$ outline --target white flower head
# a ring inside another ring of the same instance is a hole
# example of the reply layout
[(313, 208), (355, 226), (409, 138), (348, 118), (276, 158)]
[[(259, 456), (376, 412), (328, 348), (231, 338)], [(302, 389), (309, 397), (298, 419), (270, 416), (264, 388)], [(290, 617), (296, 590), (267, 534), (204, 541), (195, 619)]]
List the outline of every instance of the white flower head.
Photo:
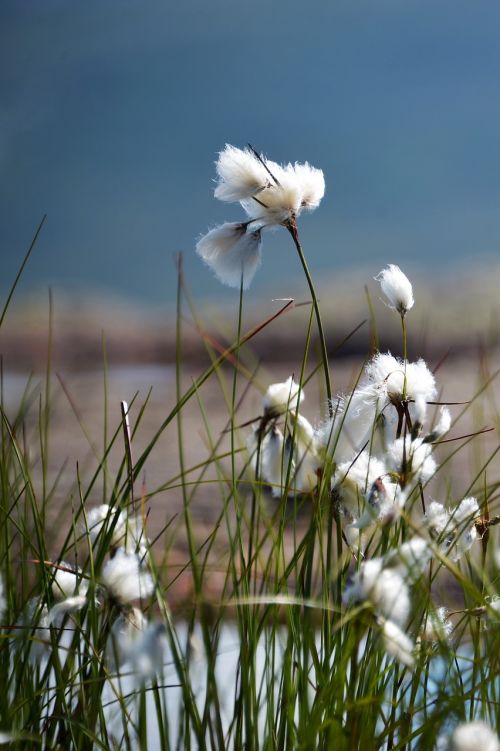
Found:
[(390, 264), (387, 268), (383, 269), (374, 279), (380, 283), (382, 291), (388, 300), (389, 306), (397, 311), (403, 316), (413, 307), (414, 302), (412, 286), (409, 280), (397, 265)]
[(451, 415), (449, 409), (445, 406), (441, 406), (439, 412), (437, 422), (429, 435), (426, 440), (429, 441), (436, 441), (443, 437), (447, 433), (449, 432), (451, 425)]
[(402, 630), (396, 623), (389, 619), (382, 620), (382, 635), (384, 647), (387, 653), (397, 659), (398, 661), (411, 668), (414, 664), (414, 652), (415, 646), (410, 638)]
[(129, 517), (121, 511), (106, 504), (102, 504), (88, 511), (86, 521), (90, 539), (94, 542), (101, 536), (105, 537), (110, 534), (109, 544), (111, 548), (123, 547), (129, 552), (137, 552), (141, 558), (146, 555), (149, 542), (144, 531), (141, 518), (135, 517)]
[(242, 149), (226, 144), (225, 149), (220, 152), (216, 165), (216, 169), (219, 180), (214, 194), (219, 200), (233, 202), (248, 199), (258, 194), (265, 188), (271, 184), (271, 177), (263, 163), (249, 148)]
[(106, 645), (106, 659), (111, 669), (115, 669), (127, 662), (135, 641), (139, 638), (147, 626), (147, 619), (139, 608), (133, 607), (122, 613), (121, 613), (115, 621), (112, 626), (109, 639)]
[(410, 601), (408, 587), (402, 576), (396, 569), (384, 568), (384, 561), (378, 557), (364, 562), (344, 591), (343, 600), (346, 605), (351, 605), (355, 603), (368, 602), (372, 605), (377, 614), (392, 621), (400, 626), (404, 626), (407, 622), (410, 610)]
[(263, 398), (264, 412), (278, 415), (290, 410), (297, 410), (305, 397), (304, 392), (300, 385), (295, 382), (291, 375), (285, 382), (272, 384), (268, 388)]
[(261, 229), (252, 229), (245, 223), (226, 223), (211, 230), (198, 241), (196, 247), (196, 252), (211, 269), (222, 283), (232, 287), (239, 288), (242, 283), (244, 289), (248, 288), (261, 262)]
[(48, 621), (50, 624), (57, 623), (60, 617), (66, 614), (77, 612), (83, 608), (87, 602), (87, 598), (86, 595), (73, 595), (52, 606), (48, 613)]
[(424, 360), (420, 359), (415, 362), (406, 362), (387, 353), (377, 353), (366, 367), (366, 376), (368, 381), (379, 393), (381, 398), (385, 398), (396, 405), (402, 402), (404, 391), (406, 391), (406, 398), (419, 403), (419, 411), (423, 410), (422, 403), (433, 400), (436, 394), (435, 379)]
[(440, 607), (436, 610), (430, 610), (427, 614), (425, 621), (424, 626), (420, 635), (421, 640), (434, 643), (441, 642), (445, 642), (449, 640), (454, 627), (448, 616), (449, 612), (446, 607)]
[(166, 645), (165, 628), (162, 623), (149, 623), (139, 608), (131, 608), (119, 616), (112, 627), (110, 637), (106, 646), (106, 657), (109, 667), (114, 670), (125, 665), (129, 666), (137, 679), (143, 681), (161, 671), (163, 664)]
[(86, 579), (82, 578), (81, 572), (72, 568), (68, 563), (61, 562), (55, 569), (52, 585), (52, 593), (55, 600), (60, 601), (65, 600), (79, 594), (84, 596), (88, 589), (88, 583)]
[(432, 446), (421, 438), (417, 438), (412, 441), (410, 436), (406, 435), (399, 438), (392, 442), (387, 448), (386, 459), (388, 470), (396, 473), (400, 473), (404, 478), (406, 487), (413, 487), (419, 482), (425, 483), (433, 477), (437, 469), (436, 463), (432, 455)]
[(233, 287), (239, 287), (242, 279), (244, 290), (249, 286), (261, 261), (261, 230), (265, 227), (275, 227), (281, 225), (290, 227), (302, 210), (313, 210), (318, 207), (324, 194), (325, 186), (323, 172), (307, 163), (280, 165), (261, 156), (250, 147), (243, 150), (228, 144), (220, 154), (216, 165), (218, 180), (214, 197), (224, 201), (239, 201), (250, 220), (240, 224), (225, 224), (212, 230), (199, 240), (196, 247), (197, 253), (214, 272), (221, 282)]
[(405, 490), (402, 490), (398, 484), (391, 481), (389, 477), (383, 476), (377, 478), (365, 494), (366, 501), (362, 515), (352, 526), (361, 530), (377, 522), (387, 525), (392, 523), (400, 516), (400, 512), (404, 505), (407, 499), (407, 494)]
[(494, 730), (484, 722), (476, 720), (471, 722), (461, 723), (454, 731), (449, 742), (449, 751), (500, 751), (500, 742), (498, 737)]
[(318, 207), (324, 194), (325, 186), (323, 171), (312, 167), (307, 163), (281, 166), (273, 162), (265, 161), (268, 167), (272, 177), (267, 187), (251, 198), (241, 202), (244, 209), (252, 222), (256, 222), (262, 226), (273, 226), (285, 224), (291, 219), (299, 216), (303, 209), (311, 211)]
[(301, 189), (302, 197), (301, 204), (301, 208), (311, 211), (318, 207), (324, 195), (325, 189), (325, 182), (322, 170), (313, 167), (306, 162), (305, 164), (297, 163), (293, 165), (288, 165), (287, 170), (293, 172)]
[(101, 535), (106, 536), (109, 532), (110, 538), (109, 542), (111, 547), (116, 547), (120, 546), (126, 530), (126, 522), (125, 517), (121, 510), (108, 504), (102, 504), (89, 510), (86, 515), (86, 526), (83, 531), (88, 530), (89, 537), (94, 544)]
[(292, 412), (290, 421), (288, 438), (289, 450), (293, 452), (293, 490), (298, 493), (311, 493), (316, 487), (318, 483), (318, 470), (321, 465), (315, 431), (307, 419), (301, 415)]
[(498, 623), (500, 616), (500, 596), (494, 595), (486, 598), (485, 602), (487, 606), (487, 615), (490, 620)]
[(472, 546), (478, 536), (474, 521), (479, 513), (479, 507), (476, 499), (472, 497), (464, 498), (452, 511), (445, 509), (443, 505), (433, 501), (428, 508), (425, 515), (425, 519), (430, 535), (440, 543), (443, 553), (450, 556), (451, 560), (458, 561)]
[(261, 444), (261, 475), (263, 480), (270, 486), (273, 497), (277, 498), (281, 497), (286, 480), (288, 471), (288, 462), (285, 461), (284, 454), (284, 438), (279, 428), (273, 427), (265, 436)]
[(406, 499), (406, 495), (390, 478), (385, 465), (382, 461), (365, 449), (361, 453), (338, 465), (332, 480), (332, 487), (340, 503), (341, 509), (349, 526), (345, 527), (345, 531), (352, 544), (361, 541), (354, 535), (354, 530), (361, 531), (375, 523), (390, 524), (398, 517)]
[(427, 541), (419, 536), (415, 536), (401, 545), (385, 557), (388, 566), (395, 567), (404, 578), (411, 584), (415, 584), (424, 572), (432, 556), (432, 552)]
[(129, 553), (125, 549), (119, 548), (113, 558), (107, 561), (102, 571), (102, 582), (114, 598), (122, 604), (128, 604), (151, 595), (154, 590), (154, 583), (150, 573), (141, 562), (140, 558), (134, 553)]

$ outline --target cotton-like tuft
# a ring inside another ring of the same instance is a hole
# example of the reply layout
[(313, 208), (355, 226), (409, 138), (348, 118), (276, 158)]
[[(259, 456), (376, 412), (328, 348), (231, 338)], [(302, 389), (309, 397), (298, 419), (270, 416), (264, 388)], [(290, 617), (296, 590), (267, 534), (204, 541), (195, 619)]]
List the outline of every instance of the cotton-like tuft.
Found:
[(425, 515), (425, 521), (431, 535), (441, 546), (442, 552), (447, 555), (454, 561), (459, 560), (472, 546), (478, 537), (477, 531), (474, 522), (479, 513), (479, 507), (476, 499), (471, 496), (462, 500), (458, 506), (451, 510), (445, 509), (443, 505), (433, 501), (429, 506)]
[(261, 470), (260, 475), (265, 482), (269, 484), (273, 497), (277, 498), (281, 497), (288, 472), (288, 462), (284, 462), (284, 439), (283, 435), (279, 429), (274, 426), (266, 435), (261, 444), (261, 455), (260, 462)]
[(441, 607), (434, 611), (430, 610), (427, 614), (426, 620), (420, 636), (422, 640), (434, 643), (448, 641), (453, 630), (453, 625), (448, 616), (449, 612), (446, 607)]
[(134, 644), (141, 636), (147, 626), (147, 619), (139, 608), (133, 607), (120, 614), (113, 624), (109, 638), (106, 647), (106, 659), (109, 667), (114, 670), (120, 667), (127, 662)]
[(250, 148), (240, 149), (228, 144), (220, 154), (216, 165), (218, 180), (214, 196), (220, 200), (239, 202), (248, 216), (248, 221), (239, 224), (227, 223), (210, 231), (199, 240), (196, 246), (197, 253), (214, 272), (218, 279), (229, 286), (239, 288), (242, 280), (244, 290), (248, 288), (261, 261), (261, 230), (267, 227), (287, 226), (291, 231), (295, 220), (303, 210), (311, 211), (318, 207), (324, 194), (325, 184), (322, 171), (306, 163), (281, 165), (258, 155)]
[(112, 507), (108, 504), (102, 504), (89, 510), (86, 516), (86, 528), (92, 541), (95, 542), (101, 534), (106, 535), (109, 531), (111, 535), (110, 540), (111, 547), (115, 547), (120, 545), (122, 538), (125, 534), (125, 518), (120, 509)]
[(55, 570), (54, 577), (52, 583), (52, 594), (57, 601), (61, 601), (74, 596), (78, 593), (84, 596), (88, 589), (88, 582), (82, 578), (80, 571), (75, 571), (68, 563), (61, 562)]
[(374, 279), (380, 283), (382, 291), (388, 300), (389, 306), (397, 311), (403, 316), (414, 306), (413, 290), (410, 281), (397, 265), (390, 264), (387, 268), (383, 269)]
[(432, 440), (436, 440), (440, 438), (450, 431), (451, 423), (451, 415), (449, 409), (444, 406), (440, 408), (438, 420), (432, 432)]
[(459, 725), (454, 731), (450, 739), (448, 747), (449, 751), (500, 751), (500, 741), (498, 736), (492, 728), (483, 721), (476, 720)]
[(293, 171), (300, 186), (302, 195), (301, 207), (307, 210), (313, 210), (318, 207), (325, 193), (325, 182), (322, 170), (313, 167), (306, 162), (305, 164), (297, 163), (287, 168)]
[(366, 365), (366, 375), (368, 380), (382, 395), (386, 395), (387, 399), (396, 404), (402, 402), (404, 391), (408, 400), (432, 401), (436, 395), (435, 379), (424, 360), (420, 359), (415, 362), (406, 362), (387, 353), (379, 353)]
[(112, 559), (108, 560), (102, 570), (102, 582), (112, 596), (122, 604), (128, 604), (151, 595), (154, 590), (154, 583), (152, 577), (136, 554), (127, 552), (120, 547)]
[(263, 398), (263, 403), (264, 411), (271, 414), (280, 415), (288, 410), (292, 410), (296, 411), (304, 399), (305, 395), (299, 384), (294, 381), (291, 375), (285, 382), (272, 384), (268, 388)]
[(402, 627), (406, 624), (410, 611), (410, 603), (408, 586), (397, 570), (389, 568), (384, 568), (384, 561), (378, 557), (364, 562), (344, 591), (343, 600), (346, 605), (351, 605), (356, 603), (369, 602), (377, 614), (392, 621)]
[(386, 458), (387, 469), (392, 472), (399, 473), (405, 478), (405, 484), (409, 487), (414, 487), (418, 482), (425, 483), (431, 479), (437, 470), (437, 466), (432, 454), (432, 446), (419, 438), (412, 441), (410, 436), (407, 435), (395, 440), (387, 447)]
[(415, 536), (401, 545), (396, 549), (386, 556), (386, 564), (396, 568), (399, 572), (409, 583), (414, 584), (423, 574), (432, 556), (432, 552), (427, 541), (419, 536)]
[(220, 152), (216, 165), (216, 169), (219, 181), (214, 193), (215, 197), (223, 201), (233, 202), (248, 199), (258, 194), (271, 183), (271, 176), (257, 156), (249, 148), (241, 149), (227, 144), (224, 150)]
[(409, 667), (413, 667), (415, 661), (413, 651), (414, 653), (415, 646), (411, 640), (397, 624), (391, 620), (384, 620), (382, 624), (382, 636), (385, 650), (390, 655), (394, 657), (400, 662)]
[(199, 240), (196, 246), (197, 253), (212, 270), (221, 283), (238, 289), (242, 283), (244, 289), (248, 288), (261, 262), (261, 233), (259, 229), (252, 231), (242, 224), (226, 223), (211, 230)]

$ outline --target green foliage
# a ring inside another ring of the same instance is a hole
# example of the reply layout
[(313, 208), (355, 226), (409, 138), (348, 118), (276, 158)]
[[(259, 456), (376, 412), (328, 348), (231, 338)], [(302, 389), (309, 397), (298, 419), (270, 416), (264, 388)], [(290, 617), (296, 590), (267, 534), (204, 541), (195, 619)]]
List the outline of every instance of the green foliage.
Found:
[[(70, 495), (61, 498), (59, 473), (51, 480), (51, 414), (56, 385), (51, 367), (50, 334), (43, 389), (30, 377), (15, 411), (6, 407), (2, 384), (0, 470), (0, 560), (6, 603), (0, 634), (0, 731), (10, 734), (12, 749), (226, 749), (432, 749), (458, 722), (480, 717), (496, 728), (499, 715), (499, 613), (490, 606), (499, 582), (491, 544), (499, 482), (489, 482), (496, 450), (485, 456), (484, 443), (477, 450), (477, 468), (466, 494), (475, 492), (483, 519), (475, 549), (454, 563), (432, 540), (433, 560), (411, 590), (411, 614), (407, 629), (415, 647), (412, 668), (390, 655), (383, 647), (381, 621), (368, 601), (346, 606), (345, 591), (364, 555), (347, 542), (331, 481), (336, 461), (325, 461), (316, 489), (310, 494), (294, 493), (292, 459), (283, 459), (283, 489), (273, 499), (259, 469), (262, 432), (255, 457), (245, 448), (250, 427), (239, 425), (240, 406), (250, 386), (264, 389), (251, 348), (252, 339), (291, 310), (292, 302), (245, 334), (243, 293), (240, 294), (234, 341), (226, 347), (204, 335), (209, 364), (187, 388), (183, 371), (182, 328), (187, 317), (202, 333), (203, 325), (185, 287), (179, 263), (175, 405), (135, 456), (135, 440), (150, 402), (134, 397), (121, 415), (113, 393), (108, 393), (106, 351), (103, 345), (105, 408), (101, 449), (96, 446), (75, 404), (75, 411), (95, 458), (83, 473), (77, 465)], [(126, 542), (154, 583), (153, 593), (123, 601), (107, 582), (106, 566), (116, 557), (118, 528), (123, 518), (130, 519)], [(365, 560), (388, 554), (422, 528), (420, 504), (429, 504), (428, 487), (420, 486), (410, 497), (399, 519), (392, 525), (374, 524), (364, 551)], [(179, 472), (146, 493), (137, 489), (142, 473), (166, 429), (176, 425)], [(304, 352), (298, 379), (301, 390), (319, 378), (319, 391), (330, 392), (324, 339), (318, 348), (320, 362), (315, 362), (314, 324), (322, 322), (308, 271), (314, 302), (304, 330)], [(133, 525), (147, 528), (149, 510), (163, 491), (177, 487), (182, 493), (183, 517), (168, 516), (152, 545)], [(491, 399), (493, 377), (484, 370), (475, 395), (455, 421), (456, 429), (475, 409), (499, 433), (500, 421)], [(190, 439), (184, 419), (187, 406), (196, 406), (206, 443), (206, 460), (191, 467), (184, 452)], [(454, 603), (452, 636), (426, 641), (421, 634), (439, 606), (442, 590), (450, 592), (447, 604)], [(433, 481), (445, 494), (453, 461), (479, 437), (467, 428), (465, 437), (441, 446), (440, 469)], [(216, 485), (220, 501), (217, 521), (201, 534), (192, 511), (193, 502), (210, 486)], [(59, 611), (55, 577), (73, 567), (84, 599), (75, 608)], [(228, 407), (225, 429), (214, 429), (204, 388), (207, 383), (220, 390)], [(171, 595), (178, 575), (191, 579), (189, 608), (173, 617)], [(173, 542), (179, 536), (186, 540), (186, 560), (178, 573), (168, 566)], [(100, 487), (108, 510), (97, 535), (88, 526)], [(132, 630), (129, 660), (120, 661), (121, 627)], [(144, 628), (144, 616), (154, 628), (141, 656), (137, 645)], [(297, 428), (291, 413), (279, 416), (295, 441)], [(216, 566), (220, 588), (216, 594), (206, 586)], [(110, 457), (119, 449), (120, 459), (114, 471)], [(61, 507), (72, 510), (65, 528)], [(61, 379), (56, 393), (70, 396)], [(154, 656), (153, 670), (139, 661)], [(130, 431), (125, 416), (134, 415)]]

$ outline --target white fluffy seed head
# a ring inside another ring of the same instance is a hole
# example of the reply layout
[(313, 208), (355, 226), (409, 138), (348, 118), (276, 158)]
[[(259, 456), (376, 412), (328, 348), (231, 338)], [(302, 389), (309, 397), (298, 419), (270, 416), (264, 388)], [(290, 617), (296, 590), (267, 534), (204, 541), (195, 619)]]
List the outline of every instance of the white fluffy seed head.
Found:
[(56, 623), (60, 617), (66, 614), (77, 612), (83, 608), (87, 602), (87, 596), (82, 594), (69, 597), (60, 602), (57, 602), (50, 610), (48, 614), (48, 619), (49, 623)]
[(367, 365), (365, 370), (367, 380), (381, 395), (385, 395), (389, 401), (398, 404), (402, 401), (406, 384), (406, 398), (420, 403), (432, 401), (436, 394), (435, 379), (424, 360), (420, 359), (415, 362), (406, 362), (387, 353), (377, 353)]
[(106, 504), (102, 504), (88, 511), (86, 522), (90, 538), (94, 543), (101, 535), (104, 539), (110, 533), (109, 543), (111, 550), (122, 546), (129, 552), (136, 552), (141, 558), (145, 556), (147, 552), (148, 541), (143, 528), (142, 520), (137, 517), (128, 517), (121, 511)]
[(273, 497), (277, 498), (281, 497), (288, 470), (288, 463), (284, 461), (284, 438), (279, 428), (273, 427), (265, 436), (261, 444), (261, 477), (270, 486)]
[(339, 464), (332, 479), (332, 483), (343, 504), (354, 518), (359, 518), (361, 510), (365, 504), (365, 500), (375, 483), (381, 478), (385, 478), (387, 474), (386, 466), (376, 457), (371, 455), (366, 448), (364, 451)]
[(120, 547), (112, 559), (107, 561), (102, 571), (102, 582), (113, 598), (122, 604), (128, 604), (151, 595), (154, 589), (154, 583), (150, 574), (135, 553), (130, 553)]
[(472, 497), (464, 498), (453, 510), (446, 510), (443, 505), (436, 502), (432, 502), (426, 512), (425, 519), (430, 535), (441, 543), (442, 552), (447, 555), (454, 561), (459, 560), (472, 546), (478, 537), (477, 531), (474, 522), (479, 513), (479, 507), (476, 499)]
[(324, 194), (325, 186), (323, 172), (313, 167), (307, 163), (303, 164), (296, 163), (283, 166), (266, 160), (266, 164), (273, 176), (266, 187), (252, 197), (241, 201), (243, 207), (251, 220), (263, 226), (274, 226), (284, 224), (292, 218), (298, 217), (303, 209), (311, 211), (318, 207)]
[(446, 434), (450, 430), (451, 424), (451, 413), (447, 407), (441, 407), (438, 420), (434, 430), (435, 433), (440, 437)]
[(476, 720), (459, 725), (454, 731), (450, 739), (449, 746), (449, 751), (500, 751), (500, 742), (498, 737), (494, 730), (484, 722)]
[(452, 512), (453, 521), (455, 525), (466, 523), (471, 523), (479, 514), (479, 507), (476, 498), (472, 497), (466, 497), (459, 504)]
[(263, 164), (249, 148), (242, 149), (226, 144), (224, 150), (220, 152), (216, 165), (216, 169), (219, 181), (214, 193), (215, 197), (223, 201), (242, 201), (258, 194), (271, 183), (271, 177)]
[(374, 424), (379, 411), (379, 394), (369, 384), (358, 388), (351, 394), (343, 396), (339, 395), (332, 402), (331, 407), (333, 416), (326, 419), (317, 432), (318, 440), (324, 448), (327, 453), (337, 464), (347, 461), (359, 452), (371, 438), (374, 433)]
[(301, 207), (310, 211), (316, 209), (319, 205), (324, 195), (325, 189), (325, 182), (322, 170), (313, 167), (306, 162), (305, 164), (297, 163), (293, 165), (288, 165), (287, 169), (294, 174), (297, 181), (300, 186), (302, 195)]
[(78, 593), (84, 596), (88, 589), (88, 582), (82, 578), (80, 570), (76, 571), (67, 563), (61, 562), (56, 569), (52, 583), (52, 593), (55, 600), (60, 601), (65, 600), (72, 597)]
[(436, 463), (432, 455), (432, 446), (419, 438), (412, 441), (410, 436), (407, 435), (395, 440), (387, 447), (386, 460), (388, 470), (394, 472), (404, 475), (407, 487), (414, 487), (417, 482), (425, 483), (433, 477), (437, 469)]
[(268, 388), (263, 398), (263, 406), (266, 413), (274, 414), (278, 415), (290, 410), (296, 411), (305, 397), (304, 392), (299, 385), (294, 381), (291, 375), (285, 382), (272, 384)]
[(409, 280), (397, 265), (392, 264), (382, 270), (374, 279), (380, 283), (383, 294), (387, 297), (389, 306), (397, 311), (403, 316), (413, 307), (414, 302), (412, 286)]
[(127, 662), (134, 644), (141, 635), (147, 626), (147, 619), (139, 608), (134, 607), (128, 609), (120, 614), (113, 624), (108, 642), (106, 646), (106, 657), (109, 667), (115, 670)]
[(453, 625), (448, 616), (449, 612), (446, 607), (441, 607), (436, 610), (428, 612), (420, 637), (424, 641), (435, 643), (448, 641), (453, 630)]
[(397, 570), (385, 567), (381, 558), (375, 558), (364, 562), (361, 567), (345, 590), (343, 600), (345, 604), (350, 605), (367, 601), (371, 604), (377, 614), (392, 621), (400, 626), (404, 626), (408, 619), (410, 611), (410, 603), (408, 587), (403, 578)]
[(411, 668), (414, 664), (414, 653), (415, 646), (412, 641), (396, 623), (391, 620), (383, 620), (382, 625), (382, 636), (385, 650), (390, 655), (396, 658), (398, 661)]
[(120, 545), (125, 532), (126, 523), (125, 518), (120, 509), (114, 508), (107, 504), (102, 504), (87, 511), (86, 524), (91, 541), (94, 542), (101, 534), (106, 535), (112, 528), (110, 543), (111, 547), (116, 547)]
[(449, 515), (443, 505), (435, 501), (432, 501), (427, 508), (425, 516), (425, 520), (430, 532), (431, 536), (435, 538), (439, 536), (445, 529), (448, 523)]
[(293, 437), (294, 444), (293, 467), (294, 465), (293, 488), (297, 493), (311, 493), (316, 487), (318, 483), (318, 470), (322, 464), (319, 459), (318, 446), (315, 431), (307, 419), (301, 415), (292, 412), (291, 415), (289, 430), (291, 439)]
[(254, 230), (240, 223), (226, 223), (211, 230), (197, 242), (196, 251), (208, 267), (212, 269), (219, 281), (231, 287), (238, 288), (243, 284), (243, 290), (248, 288), (261, 262), (261, 233), (259, 229)]
[(399, 572), (410, 584), (414, 584), (423, 574), (432, 556), (432, 552), (428, 543), (422, 537), (416, 536), (401, 545), (387, 557), (387, 561), (389, 565), (396, 567)]

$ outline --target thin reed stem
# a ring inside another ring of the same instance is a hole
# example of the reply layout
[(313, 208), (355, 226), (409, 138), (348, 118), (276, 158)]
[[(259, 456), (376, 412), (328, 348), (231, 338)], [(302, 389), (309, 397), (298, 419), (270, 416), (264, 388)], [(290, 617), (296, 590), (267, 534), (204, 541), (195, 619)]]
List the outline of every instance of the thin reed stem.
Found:
[(318, 330), (323, 366), (326, 392), (328, 401), (329, 416), (333, 416), (332, 393), (329, 366), (325, 335), (318, 301), (313, 281), (308, 266), (298, 234), (298, 230), (295, 217), (292, 217), (285, 226), (289, 231), (294, 243), (306, 277), (311, 295), (315, 313)]

